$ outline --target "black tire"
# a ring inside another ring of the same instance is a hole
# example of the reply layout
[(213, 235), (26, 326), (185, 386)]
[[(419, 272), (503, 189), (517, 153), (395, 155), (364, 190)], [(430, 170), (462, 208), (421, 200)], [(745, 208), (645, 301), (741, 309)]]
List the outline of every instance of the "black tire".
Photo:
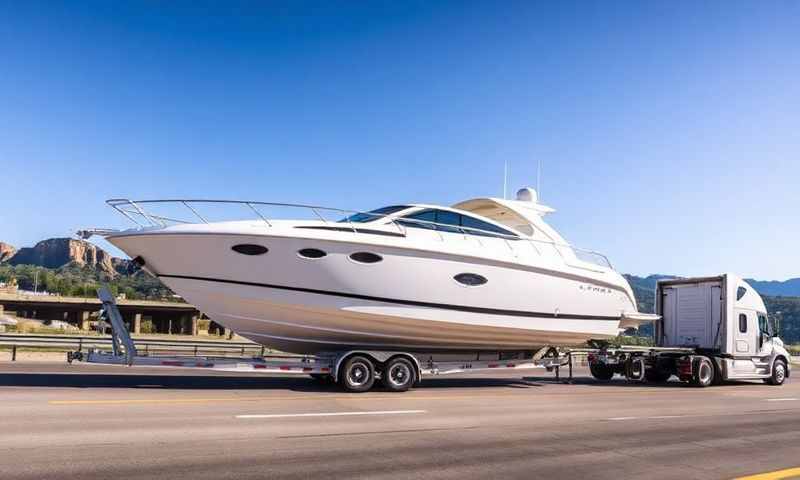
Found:
[(412, 362), (405, 358), (401, 357), (397, 357), (390, 360), (386, 365), (383, 371), (382, 380), (383, 385), (390, 391), (400, 392), (409, 390), (416, 382), (416, 371)]
[(339, 373), (339, 383), (346, 391), (358, 393), (365, 392), (371, 389), (374, 383), (375, 370), (371, 360), (362, 356), (352, 356), (343, 365)]
[(600, 363), (590, 363), (590, 372), (593, 377), (597, 380), (602, 381), (610, 381), (613, 377), (614, 373), (612, 368), (609, 365)]
[(778, 386), (782, 385), (785, 381), (787, 373), (787, 367), (785, 362), (780, 359), (776, 359), (773, 365), (771, 376), (770, 378), (766, 380), (767, 384)]
[(694, 365), (691, 383), (694, 386), (702, 388), (710, 386), (714, 383), (715, 375), (715, 369), (710, 359), (704, 357), (694, 360)]
[(662, 383), (667, 382), (672, 375), (669, 371), (656, 367), (645, 369), (645, 378), (647, 382), (656, 383)]

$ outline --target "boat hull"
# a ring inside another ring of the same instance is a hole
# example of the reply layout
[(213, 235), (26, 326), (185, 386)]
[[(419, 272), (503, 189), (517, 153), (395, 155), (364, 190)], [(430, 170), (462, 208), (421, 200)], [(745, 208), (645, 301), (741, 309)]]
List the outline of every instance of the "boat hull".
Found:
[(326, 294), (295, 292), (263, 286), (242, 285), (195, 279), (165, 278), (165, 282), (173, 289), (181, 293), (189, 302), (199, 306), (209, 317), (253, 341), (282, 351), (298, 353), (313, 353), (346, 349), (401, 349), (411, 351), (492, 351), (537, 349), (546, 345), (577, 345), (587, 340), (614, 337), (618, 332), (619, 319), (607, 320), (504, 315), (464, 311), (454, 311), (443, 308), (407, 305), (360, 299), (336, 298)]

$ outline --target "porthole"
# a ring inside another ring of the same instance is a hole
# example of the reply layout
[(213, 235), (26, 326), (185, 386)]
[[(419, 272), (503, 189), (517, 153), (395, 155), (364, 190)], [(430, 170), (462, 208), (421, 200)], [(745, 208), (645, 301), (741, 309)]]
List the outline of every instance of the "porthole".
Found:
[(372, 264), (382, 261), (384, 259), (379, 255), (368, 252), (357, 252), (350, 255), (350, 259), (354, 261), (359, 263)]
[(236, 252), (241, 254), (254, 256), (255, 255), (260, 255), (264, 254), (268, 252), (268, 248), (261, 245), (253, 244), (240, 244), (232, 246), (232, 250)]
[(305, 248), (298, 251), (298, 255), (303, 258), (312, 259), (316, 259), (321, 258), (326, 256), (327, 254), (326, 252), (319, 249), (311, 248)]
[(462, 274), (455, 275), (454, 278), (457, 282), (467, 286), (477, 286), (485, 284), (489, 281), (486, 278), (480, 275), (472, 273), (460, 273)]

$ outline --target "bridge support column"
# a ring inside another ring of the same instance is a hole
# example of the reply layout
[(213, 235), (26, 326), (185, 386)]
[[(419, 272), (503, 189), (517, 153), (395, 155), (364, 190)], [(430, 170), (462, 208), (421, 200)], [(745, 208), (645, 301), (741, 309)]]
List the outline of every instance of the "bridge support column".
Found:
[(132, 333), (136, 334), (140, 334), (141, 332), (141, 320), (142, 314), (140, 313), (135, 313), (133, 316), (132, 329)]
[(197, 315), (192, 315), (191, 318), (191, 333), (194, 337), (198, 335), (198, 320), (199, 320)]
[(90, 330), (90, 324), (89, 320), (91, 312), (89, 311), (81, 311), (78, 315), (79, 324), (81, 330), (86, 331)]

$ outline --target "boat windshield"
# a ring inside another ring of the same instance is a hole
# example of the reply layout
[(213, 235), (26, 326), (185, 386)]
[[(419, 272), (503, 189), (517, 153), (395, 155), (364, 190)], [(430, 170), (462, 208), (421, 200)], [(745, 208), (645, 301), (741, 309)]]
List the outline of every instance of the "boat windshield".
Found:
[(394, 206), (387, 206), (364, 213), (357, 213), (343, 219), (339, 220), (339, 223), (364, 223), (379, 219), (383, 217), (406, 209), (411, 207), (404, 205), (396, 205)]

